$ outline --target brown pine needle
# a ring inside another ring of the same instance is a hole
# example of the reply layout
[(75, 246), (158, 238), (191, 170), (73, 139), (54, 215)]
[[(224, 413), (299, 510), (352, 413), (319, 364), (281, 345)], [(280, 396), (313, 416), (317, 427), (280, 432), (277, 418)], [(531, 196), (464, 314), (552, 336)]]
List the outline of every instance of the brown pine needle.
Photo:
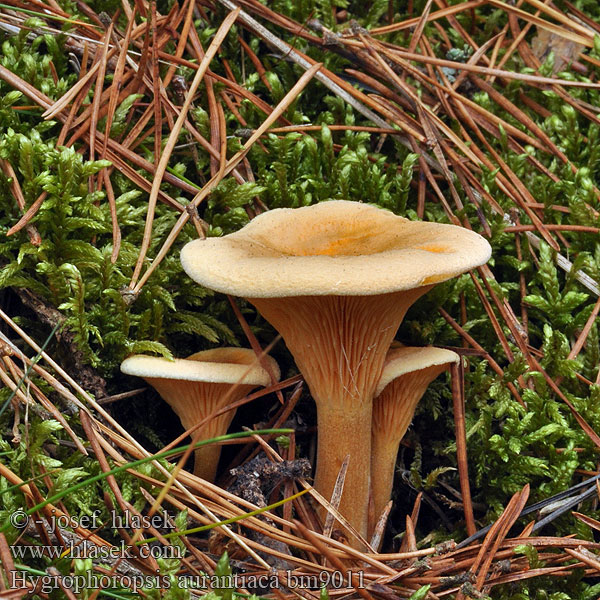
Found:
[(239, 14), (239, 9), (236, 9), (224, 20), (212, 41), (189, 87), (185, 102), (161, 155), (160, 160), (157, 165), (149, 201), (143, 240), (130, 286), (132, 288), (136, 287), (150, 243), (152, 226), (158, 193), (172, 152), (192, 102), (194, 96), (206, 72), (211, 61)]
[[(230, 173), (244, 157), (252, 146), (279, 116), (287, 109), (298, 93), (302, 90), (321, 68), (321, 64), (317, 63), (307, 70), (258, 129), (254, 133), (244, 145), (242, 149), (228, 161), (222, 177)], [(181, 216), (150, 266), (135, 286), (132, 291), (137, 294), (156, 267), (164, 258), (185, 224), (190, 219), (186, 211)], [(190, 203), (191, 206), (197, 206), (219, 182), (216, 175), (209, 181)]]
[(463, 377), (463, 369), (462, 364), (453, 364), (451, 367), (451, 374), (453, 405), (455, 426), (455, 433), (457, 453), (457, 459), (464, 512), (467, 531), (469, 536), (474, 534), (476, 530), (471, 499), (468, 471), (468, 466), (466, 438), (464, 398)]

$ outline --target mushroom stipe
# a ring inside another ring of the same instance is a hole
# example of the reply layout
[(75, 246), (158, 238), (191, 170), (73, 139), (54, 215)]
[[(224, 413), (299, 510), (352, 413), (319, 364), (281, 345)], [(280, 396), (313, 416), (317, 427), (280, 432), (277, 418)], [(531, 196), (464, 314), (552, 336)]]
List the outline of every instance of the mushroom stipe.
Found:
[(307, 383), (316, 403), (319, 435), (315, 488), (327, 499), (331, 498), (338, 474), (346, 455), (350, 456), (339, 510), (352, 525), (362, 534), (366, 533), (368, 513), (367, 500), (370, 488), (371, 424), (372, 399), (382, 371), (387, 350), (407, 309), (416, 299), (430, 289), (426, 287), (407, 291), (371, 296), (300, 296), (293, 298), (248, 298), (283, 337)]

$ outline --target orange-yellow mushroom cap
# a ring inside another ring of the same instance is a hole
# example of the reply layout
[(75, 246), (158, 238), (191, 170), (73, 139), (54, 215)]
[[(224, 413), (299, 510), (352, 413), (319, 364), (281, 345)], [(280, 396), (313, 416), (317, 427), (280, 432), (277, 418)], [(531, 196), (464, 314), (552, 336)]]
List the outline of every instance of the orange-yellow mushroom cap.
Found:
[(483, 237), (473, 231), (453, 225), (408, 220), (376, 206), (343, 200), (334, 200), (296, 209), (276, 209), (261, 214), (240, 230), (224, 237), (192, 241), (183, 248), (181, 254), (182, 265), (190, 277), (210, 289), (242, 297), (261, 298), (306, 295), (374, 295), (411, 289), (446, 280), (487, 262), (491, 254), (491, 246)]

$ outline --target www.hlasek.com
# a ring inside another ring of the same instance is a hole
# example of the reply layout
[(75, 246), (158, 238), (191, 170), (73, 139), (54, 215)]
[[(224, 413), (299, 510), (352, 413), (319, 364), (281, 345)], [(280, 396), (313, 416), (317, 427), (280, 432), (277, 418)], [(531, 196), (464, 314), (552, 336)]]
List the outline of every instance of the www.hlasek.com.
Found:
[(14, 559), (41, 558), (46, 557), (52, 559), (64, 558), (75, 559), (112, 560), (134, 558), (138, 557), (145, 558), (180, 559), (184, 558), (184, 551), (179, 546), (165, 546), (142, 544), (133, 549), (124, 543), (118, 545), (104, 546), (93, 544), (69, 541), (65, 546), (39, 545), (20, 545), (10, 546)]
[[(363, 572), (323, 571), (317, 574), (298, 574), (288, 570), (283, 572), (258, 575), (248, 575), (238, 574), (223, 576), (176, 576), (176, 583), (180, 588), (200, 590), (221, 589), (277, 589), (281, 588), (318, 590), (324, 587), (328, 589), (364, 588)], [(11, 589), (34, 589), (39, 593), (48, 594), (57, 589), (67, 589), (76, 594), (82, 590), (126, 588), (135, 593), (142, 589), (168, 589), (173, 585), (173, 581), (169, 576), (135, 575), (107, 575), (90, 572), (80, 575), (55, 576), (50, 574), (37, 576), (26, 573), (12, 571), (10, 579)]]

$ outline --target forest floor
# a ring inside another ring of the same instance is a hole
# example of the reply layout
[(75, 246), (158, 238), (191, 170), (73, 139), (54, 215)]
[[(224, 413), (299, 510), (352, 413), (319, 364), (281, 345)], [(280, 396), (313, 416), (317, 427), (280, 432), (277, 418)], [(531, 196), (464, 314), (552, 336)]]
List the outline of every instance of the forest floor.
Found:
[[(0, 11), (0, 598), (190, 598), (209, 593), (214, 600), (253, 595), (311, 600), (353, 596), (371, 600), (461, 598), (591, 600), (600, 597), (600, 367), (600, 6), (592, 0), (410, 0), (361, 3), (344, 0), (178, 0), (6, 0)], [(367, 540), (360, 540), (333, 519), (340, 494), (320, 501), (312, 489), (316, 451), (316, 407), (286, 345), (249, 302), (200, 287), (184, 272), (178, 255), (187, 242), (230, 235), (273, 208), (298, 209), (331, 199), (370, 203), (413, 221), (450, 224), (477, 232), (492, 245), (489, 262), (437, 285), (409, 309), (394, 339), (407, 346), (439, 346), (460, 355), (460, 362), (433, 381), (423, 396), (398, 454), (392, 499)], [(218, 437), (223, 450), (214, 483), (190, 472), (199, 430), (187, 438), (177, 416), (146, 381), (120, 372), (121, 361), (135, 353), (176, 359), (222, 345), (267, 350), (279, 365), (282, 378), (240, 400), (228, 434)]]

